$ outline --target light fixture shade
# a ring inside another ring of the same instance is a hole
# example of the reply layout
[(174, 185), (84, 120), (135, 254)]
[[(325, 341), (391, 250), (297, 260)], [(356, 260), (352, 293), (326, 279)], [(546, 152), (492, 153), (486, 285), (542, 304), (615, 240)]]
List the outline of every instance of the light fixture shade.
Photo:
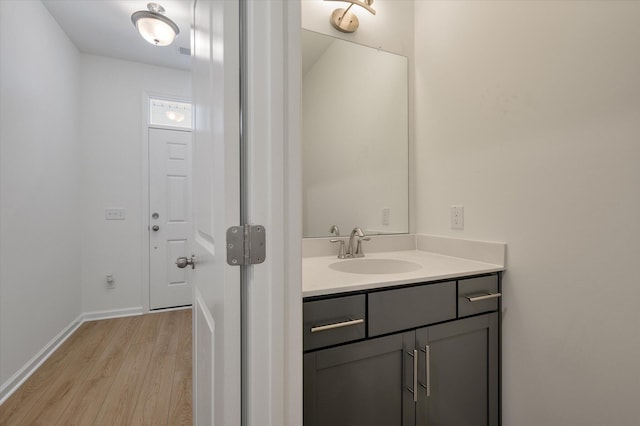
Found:
[(133, 23), (136, 27), (143, 38), (150, 43), (159, 46), (166, 46), (171, 44), (179, 33), (179, 29), (175, 23), (170, 19), (158, 13), (151, 11), (139, 11), (134, 13), (131, 17)]

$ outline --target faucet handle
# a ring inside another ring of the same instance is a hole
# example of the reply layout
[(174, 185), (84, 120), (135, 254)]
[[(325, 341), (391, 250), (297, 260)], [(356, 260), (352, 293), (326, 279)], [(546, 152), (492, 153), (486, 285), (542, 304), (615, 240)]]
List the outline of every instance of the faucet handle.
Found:
[(340, 243), (338, 257), (339, 259), (343, 259), (346, 258), (345, 240), (343, 239), (331, 239), (330, 242), (333, 243)]
[(372, 239), (369, 237), (363, 236), (365, 237), (362, 237), (358, 238), (355, 253), (352, 255), (355, 257), (364, 257), (364, 253), (362, 247), (362, 241), (369, 241)]
[(331, 233), (335, 233), (336, 237), (339, 237), (340, 235), (340, 230), (338, 226), (339, 225), (332, 225), (330, 228), (329, 232)]

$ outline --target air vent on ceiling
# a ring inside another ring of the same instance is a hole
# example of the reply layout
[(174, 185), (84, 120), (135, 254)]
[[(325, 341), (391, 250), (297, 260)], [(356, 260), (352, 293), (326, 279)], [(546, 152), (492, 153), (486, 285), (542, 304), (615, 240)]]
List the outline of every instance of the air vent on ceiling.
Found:
[(179, 46), (178, 51), (180, 54), (190, 56), (191, 52), (189, 48), (181, 47), (180, 48)]

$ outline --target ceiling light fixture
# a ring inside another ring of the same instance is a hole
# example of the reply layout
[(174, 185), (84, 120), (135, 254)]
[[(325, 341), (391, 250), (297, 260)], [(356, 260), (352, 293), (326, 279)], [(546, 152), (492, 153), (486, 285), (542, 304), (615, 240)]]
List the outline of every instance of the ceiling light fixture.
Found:
[(166, 46), (172, 43), (179, 32), (178, 26), (170, 19), (163, 15), (165, 9), (160, 5), (156, 3), (147, 3), (148, 10), (143, 10), (133, 13), (131, 17), (132, 22), (144, 39), (150, 43), (159, 46)]

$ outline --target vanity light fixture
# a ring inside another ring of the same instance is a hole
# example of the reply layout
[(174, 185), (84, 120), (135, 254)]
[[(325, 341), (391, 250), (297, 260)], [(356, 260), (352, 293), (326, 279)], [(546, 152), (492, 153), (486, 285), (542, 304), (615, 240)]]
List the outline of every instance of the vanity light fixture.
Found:
[(351, 3), (346, 9), (340, 8), (333, 11), (330, 17), (330, 21), (334, 28), (345, 33), (351, 33), (356, 31), (359, 26), (359, 21), (356, 15), (349, 11), (354, 4), (362, 7), (374, 15), (376, 15), (376, 11), (371, 6), (375, 0), (324, 0), (327, 1), (342, 1)]
[(157, 3), (147, 3), (148, 10), (143, 10), (133, 13), (131, 17), (132, 22), (144, 39), (148, 42), (157, 46), (166, 46), (172, 43), (179, 32), (178, 26), (170, 19), (163, 15), (165, 9)]

